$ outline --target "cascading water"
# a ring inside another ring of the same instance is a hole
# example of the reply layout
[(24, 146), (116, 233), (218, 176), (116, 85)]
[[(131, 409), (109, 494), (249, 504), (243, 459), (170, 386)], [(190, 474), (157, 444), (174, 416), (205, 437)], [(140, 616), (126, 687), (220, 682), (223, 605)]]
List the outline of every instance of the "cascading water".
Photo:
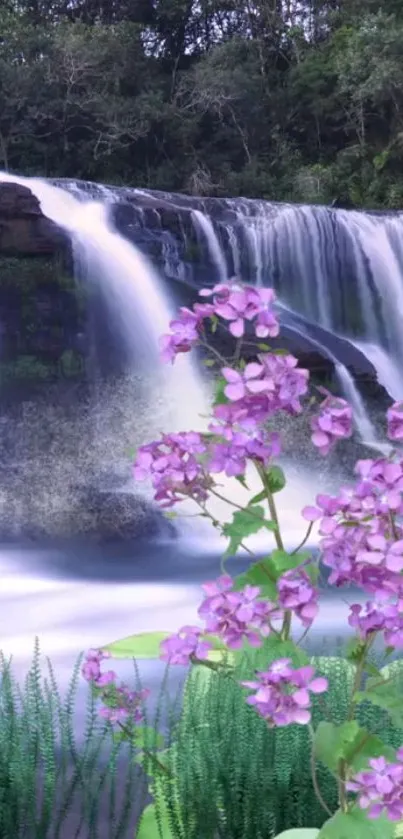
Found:
[[(27, 187), (36, 195), (46, 216), (71, 235), (76, 264), (84, 268), (89, 279), (101, 287), (111, 310), (115, 312), (135, 370), (143, 377), (149, 406), (150, 433), (162, 431), (167, 421), (172, 430), (200, 427), (205, 422), (199, 418), (207, 412), (203, 383), (191, 359), (185, 355), (179, 358), (176, 370), (160, 363), (158, 340), (160, 335), (169, 331), (169, 322), (174, 315), (165, 296), (158, 276), (144, 256), (115, 231), (109, 219), (107, 204), (95, 202), (75, 184), (69, 191), (51, 185), (40, 179), (21, 178), (1, 173), (0, 181), (15, 182)], [(101, 197), (112, 196), (106, 189)], [(160, 403), (163, 415), (157, 410)]]
[(238, 232), (235, 242), (243, 238), (247, 243), (247, 250), (256, 250), (243, 269), (255, 282), (273, 285), (278, 291), (281, 301), (316, 324), (340, 336), (347, 336), (374, 365), (380, 381), (395, 399), (403, 399), (403, 214), (373, 214), (320, 207), (280, 207), (276, 214), (265, 212), (253, 215), (244, 211), (244, 203), (235, 204)]
[[(92, 193), (76, 184), (64, 183), (62, 189), (43, 180), (0, 174), (0, 181), (14, 182), (28, 187), (38, 199), (44, 215), (68, 232), (72, 240), (76, 264), (80, 267), (84, 266), (88, 279), (100, 285), (112, 310), (118, 315), (121, 329), (131, 352), (134, 370), (139, 371), (149, 383), (146, 411), (146, 438), (138, 442), (147, 442), (163, 431), (189, 430), (206, 430), (209, 403), (203, 378), (188, 355), (180, 356), (173, 367), (160, 364), (157, 338), (168, 329), (168, 322), (174, 316), (157, 274), (139, 250), (116, 232), (109, 219), (108, 204), (114, 200), (113, 190), (103, 188)], [(284, 534), (299, 543), (307, 526), (294, 512), (300, 505), (302, 486), (306, 495), (307, 476), (302, 469), (294, 473), (292, 485), (284, 490), (280, 515)], [(262, 488), (251, 471), (248, 476), (249, 492), (245, 491), (237, 481), (231, 480), (231, 489), (227, 492), (229, 480), (222, 480), (224, 494), (233, 499), (235, 490), (237, 503), (244, 504)], [(212, 250), (220, 280), (226, 279), (225, 261), (217, 241)], [(214, 514), (222, 521), (231, 517), (232, 509), (228, 504), (218, 502)], [(199, 221), (205, 217), (200, 213), (198, 226), (209, 236), (214, 230), (212, 224)], [(204, 550), (217, 550), (217, 544), (208, 529), (208, 541), (204, 543)], [(138, 403), (133, 403), (133, 414), (137, 422)], [(202, 533), (206, 534), (206, 530), (202, 522)], [(194, 531), (194, 518), (190, 531)]]
[(198, 210), (193, 210), (192, 215), (195, 221), (196, 229), (201, 233), (201, 237), (205, 239), (210, 257), (218, 273), (218, 278), (220, 282), (224, 282), (228, 278), (227, 266), (225, 256), (216, 235), (212, 222), (204, 213)]
[[(325, 248), (326, 240), (318, 220), (310, 211), (311, 208), (303, 208), (300, 212), (301, 225), (295, 233), (293, 245), (298, 267), (302, 265), (308, 242), (316, 243), (312, 246), (313, 262), (312, 276), (305, 270), (301, 272), (302, 298), (304, 303), (313, 298), (317, 303), (316, 318), (319, 324), (327, 329), (332, 329), (331, 301), (330, 288), (321, 288), (320, 284), (325, 273)], [(269, 285), (276, 263), (270, 233), (273, 228), (273, 218), (262, 210), (258, 217), (252, 217), (245, 209), (245, 204), (241, 204), (236, 213), (238, 223), (242, 228), (246, 238), (249, 261), (249, 269), (258, 285), (264, 284), (265, 279)], [(342, 391), (352, 406), (357, 430), (363, 442), (370, 446), (378, 446), (376, 435), (363, 400), (347, 367), (327, 348), (310, 337), (310, 344), (334, 363), (336, 375)], [(204, 235), (209, 252), (219, 272), (220, 282), (228, 278), (228, 270), (224, 252), (211, 219), (200, 211), (192, 211), (197, 227)], [(241, 261), (238, 240), (232, 225), (226, 226), (235, 271), (241, 273)], [(290, 207), (281, 214), (279, 224), (284, 221), (284, 216), (292, 215), (293, 211)], [(280, 310), (289, 308), (281, 305), (283, 297), (283, 289), (280, 283)], [(312, 317), (312, 313), (307, 306), (303, 306), (304, 314)], [(300, 329), (292, 328), (298, 334), (304, 334)], [(316, 285), (312, 296), (312, 283)], [(320, 246), (315, 246), (319, 240)]]

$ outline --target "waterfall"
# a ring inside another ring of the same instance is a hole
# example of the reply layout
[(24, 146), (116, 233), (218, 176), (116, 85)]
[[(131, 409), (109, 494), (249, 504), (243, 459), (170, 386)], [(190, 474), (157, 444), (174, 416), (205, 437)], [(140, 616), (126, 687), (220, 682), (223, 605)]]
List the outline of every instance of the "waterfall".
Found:
[[(294, 224), (295, 208), (285, 208), (278, 218), (278, 227), (284, 226), (289, 237), (287, 253), (276, 253), (273, 240), (273, 230), (277, 230), (271, 213), (267, 213), (260, 204), (260, 214), (254, 217), (250, 215), (248, 206), (242, 201), (236, 208), (237, 223), (245, 236), (249, 261), (248, 270), (257, 285), (273, 285), (275, 267), (291, 253), (295, 260), (292, 267), (295, 274), (298, 269), (298, 295), (303, 313), (328, 330), (333, 330), (331, 307), (331, 284), (327, 282), (326, 259), (328, 255), (327, 238), (332, 242), (332, 232), (321, 224), (321, 216), (316, 216), (309, 207), (300, 209), (298, 217), (300, 223), (291, 236), (290, 226)], [(342, 392), (352, 406), (355, 424), (362, 442), (372, 446), (377, 446), (377, 438), (363, 400), (349, 371), (336, 355), (318, 341), (309, 336), (309, 344), (317, 348), (319, 353), (327, 357), (334, 363), (336, 375)], [(227, 264), (224, 251), (212, 221), (204, 212), (192, 211), (197, 230), (203, 234), (211, 257), (217, 269), (219, 282), (228, 279)], [(225, 227), (236, 275), (242, 275), (241, 245), (233, 225), (226, 223)], [(294, 312), (287, 304), (287, 285), (280, 283), (279, 292), (279, 310)], [(312, 255), (312, 272), (308, 271), (309, 260), (305, 257), (308, 249)], [(292, 331), (300, 335), (308, 336), (302, 329), (293, 327)], [(316, 301), (316, 308), (312, 313), (311, 302)], [(281, 241), (284, 248), (287, 242)]]
[(199, 241), (204, 238), (207, 245), (208, 252), (213, 264), (217, 271), (218, 277), (213, 279), (224, 283), (228, 276), (227, 269), (227, 265), (224, 253), (216, 234), (214, 227), (209, 217), (199, 210), (193, 210), (192, 215), (194, 219), (197, 232), (201, 233), (201, 238), (199, 234)]
[(247, 251), (253, 251), (243, 268), (255, 282), (274, 286), (282, 302), (295, 312), (338, 336), (345, 337), (355, 344), (375, 367), (379, 381), (394, 399), (403, 399), (403, 214), (381, 214), (342, 210), (319, 206), (300, 206), (278, 205), (275, 213), (267, 211), (252, 215), (243, 201), (233, 201), (239, 234), (247, 243)]
[[(160, 363), (158, 341), (160, 335), (169, 331), (169, 322), (174, 316), (158, 275), (140, 251), (116, 232), (109, 218), (108, 204), (96, 202), (76, 184), (70, 191), (52, 185), (40, 179), (19, 177), (1, 173), (0, 181), (14, 182), (27, 187), (38, 198), (44, 215), (70, 234), (75, 260), (81, 266), (85, 266), (88, 280), (100, 286), (111, 310), (115, 313), (119, 328), (129, 351), (134, 368), (144, 379), (145, 399), (148, 403), (150, 421), (155, 420), (149, 430), (158, 432), (167, 427), (167, 418), (171, 430), (183, 430), (204, 427), (205, 422), (201, 417), (207, 413), (207, 403), (204, 393), (204, 384), (191, 358), (185, 354), (178, 359), (174, 368)], [(163, 412), (163, 420), (159, 417), (158, 404)]]

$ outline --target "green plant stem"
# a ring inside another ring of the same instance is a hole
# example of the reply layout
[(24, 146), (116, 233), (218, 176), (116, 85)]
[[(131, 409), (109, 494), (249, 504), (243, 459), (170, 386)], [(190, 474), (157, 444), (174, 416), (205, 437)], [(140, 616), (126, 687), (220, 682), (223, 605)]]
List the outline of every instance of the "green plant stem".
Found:
[(199, 344), (206, 349), (212, 354), (216, 357), (216, 358), (222, 365), (227, 366), (228, 363), (226, 358), (219, 353), (215, 348), (210, 345), (206, 338), (205, 333), (203, 338), (199, 340)]
[(393, 538), (397, 541), (399, 538), (398, 532), (397, 532), (395, 520), (392, 512), (390, 511), (389, 510), (389, 515), (391, 526)]
[[(204, 516), (208, 518), (212, 521), (214, 527), (222, 532), (222, 526), (213, 515), (209, 512), (207, 508), (198, 502), (196, 502), (202, 511)], [(256, 554), (241, 541), (240, 546), (250, 555), (256, 558)], [(223, 556), (220, 562), (220, 568), (223, 574), (225, 573), (225, 569), (223, 565)]]
[(292, 556), (298, 553), (304, 546), (308, 540), (313, 528), (313, 522), (311, 522), (308, 527), (306, 534), (304, 538), (298, 546), (291, 552), (291, 556)]
[[(347, 716), (346, 721), (353, 721), (355, 716), (357, 701), (354, 697), (360, 688), (368, 652), (376, 637), (376, 633), (372, 633), (368, 638), (364, 646), (359, 660), (356, 665), (355, 673), (350, 704)], [(348, 766), (347, 761), (343, 759), (339, 762), (338, 781), (339, 802), (342, 812), (346, 812), (348, 808), (348, 804), (346, 794), (345, 783)], [(366, 741), (364, 739), (360, 746), (360, 750)], [(359, 753), (356, 749), (355, 755)]]
[[(256, 468), (265, 490), (271, 517), (277, 527), (273, 532), (276, 543), (279, 550), (284, 551), (284, 546), (280, 530), (278, 515), (274, 498), (269, 486), (268, 480), (264, 469), (259, 464), (255, 463)], [(280, 633), (280, 638), (284, 641), (289, 639), (292, 623), (292, 613), (290, 610), (286, 610), (284, 616), (283, 624)]]
[(284, 551), (284, 545), (282, 540), (276, 506), (272, 492), (271, 492), (265, 472), (262, 466), (255, 462), (256, 469), (263, 484), (267, 499), (272, 521), (276, 524), (276, 530), (274, 530), (274, 536), (278, 549)]
[[(228, 504), (239, 510), (243, 512), (247, 509), (249, 515), (259, 521), (264, 525), (266, 524), (264, 519), (252, 509), (248, 507), (243, 506), (227, 498), (220, 493), (213, 489), (210, 489), (211, 494)], [(271, 533), (275, 531), (270, 530)]]
[(333, 814), (329, 808), (324, 800), (320, 790), (317, 778), (316, 769), (315, 759), (314, 740), (314, 731), (312, 725), (309, 725), (308, 727), (311, 737), (311, 741), (310, 760), (312, 780), (314, 790), (317, 798), (322, 807), (331, 818)]
[(340, 761), (339, 766), (339, 776), (337, 781), (339, 802), (340, 810), (344, 813), (346, 813), (348, 809), (348, 804), (346, 795), (345, 784), (345, 761)]
[[(158, 770), (159, 771), (172, 777), (171, 773), (169, 771), (166, 766), (164, 766), (158, 758), (147, 749), (142, 749), (145, 756), (154, 763)], [(118, 725), (125, 735), (131, 740), (133, 737), (133, 732), (120, 722), (118, 722)]]

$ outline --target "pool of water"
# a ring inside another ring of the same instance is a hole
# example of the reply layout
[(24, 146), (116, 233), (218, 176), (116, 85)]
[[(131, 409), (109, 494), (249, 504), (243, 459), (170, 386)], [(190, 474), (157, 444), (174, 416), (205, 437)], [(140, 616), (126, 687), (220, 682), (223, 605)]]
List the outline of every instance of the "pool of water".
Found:
[[(197, 609), (202, 597), (201, 582), (219, 575), (220, 555), (198, 551), (194, 547), (180, 541), (162, 544), (140, 544), (131, 549), (74, 547), (33, 548), (28, 546), (0, 546), (0, 619), (1, 647), (6, 655), (13, 655), (14, 673), (22, 680), (31, 662), (35, 638), (39, 638), (42, 654), (50, 657), (62, 692), (67, 688), (73, 667), (79, 653), (91, 647), (101, 647), (107, 643), (137, 632), (157, 630), (174, 631), (184, 624), (199, 623)], [(313, 645), (319, 649), (333, 645), (331, 641), (347, 633), (347, 602), (357, 602), (357, 593), (323, 590), (322, 607), (311, 636)], [(152, 689), (151, 706), (158, 695), (158, 690), (166, 665), (156, 660), (143, 660), (140, 664), (141, 679)], [(87, 686), (82, 679), (77, 698), (77, 737), (83, 732)], [(117, 661), (113, 666), (122, 679), (133, 679), (133, 662)], [(170, 683), (175, 691), (186, 674), (183, 667), (173, 667), (170, 674)], [(244, 556), (229, 562), (228, 569), (235, 574), (244, 570), (250, 562)]]

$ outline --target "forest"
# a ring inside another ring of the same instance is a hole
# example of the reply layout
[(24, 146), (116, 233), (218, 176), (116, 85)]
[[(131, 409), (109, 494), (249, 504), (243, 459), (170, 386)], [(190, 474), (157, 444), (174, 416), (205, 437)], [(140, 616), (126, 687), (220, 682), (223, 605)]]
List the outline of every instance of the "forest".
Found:
[(403, 208), (403, 0), (296, 0), (0, 0), (0, 169), (27, 175), (83, 179), (204, 196), (245, 196), (281, 201), (319, 203), (379, 209)]

